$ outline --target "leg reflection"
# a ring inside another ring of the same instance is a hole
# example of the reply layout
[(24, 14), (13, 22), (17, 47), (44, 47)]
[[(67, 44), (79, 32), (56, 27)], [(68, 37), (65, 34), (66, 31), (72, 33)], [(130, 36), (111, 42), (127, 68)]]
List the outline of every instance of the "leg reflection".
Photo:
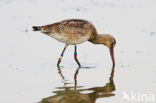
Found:
[[(77, 77), (79, 72), (79, 68), (77, 68), (77, 69), (74, 76), (75, 84), (75, 86), (69, 86), (57, 87), (57, 91), (54, 91), (52, 92), (56, 94), (50, 97), (48, 97), (42, 100), (40, 103), (95, 103), (98, 98), (103, 98), (110, 97), (116, 95), (112, 92), (115, 91), (115, 86), (113, 78), (114, 78), (114, 67), (112, 67), (112, 70), (110, 74), (109, 81), (108, 83), (107, 83), (103, 86), (94, 87), (85, 89), (86, 88), (82, 88), (79, 86), (77, 86), (77, 79), (78, 79)], [(59, 71), (59, 75), (60, 74), (62, 78), (64, 78), (61, 71), (60, 73)], [(92, 91), (93, 92), (88, 92), (88, 91)], [(60, 67), (59, 70), (61, 70)]]
[(66, 79), (65, 78), (62, 73), (61, 69), (58, 65), (58, 72), (62, 79)]
[[(74, 77), (74, 81), (76, 87), (77, 85), (77, 76), (79, 72), (80, 67), (78, 67), (75, 72)], [(60, 66), (58, 66), (58, 72), (62, 79), (65, 79), (65, 77), (64, 77), (62, 72)]]
[(77, 83), (77, 78), (79, 71), (80, 67), (78, 67), (74, 75), (74, 83), (75, 83), (74, 88), (76, 91)]

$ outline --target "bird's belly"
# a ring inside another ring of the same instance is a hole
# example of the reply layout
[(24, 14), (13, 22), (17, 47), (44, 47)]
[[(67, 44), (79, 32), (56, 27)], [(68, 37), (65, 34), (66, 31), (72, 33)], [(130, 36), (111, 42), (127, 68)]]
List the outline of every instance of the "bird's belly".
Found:
[(66, 35), (56, 34), (52, 34), (49, 36), (61, 42), (72, 45), (79, 44), (84, 42), (88, 40), (89, 40), (90, 36), (91, 35), (85, 35), (81, 36), (83, 35), (78, 36)]

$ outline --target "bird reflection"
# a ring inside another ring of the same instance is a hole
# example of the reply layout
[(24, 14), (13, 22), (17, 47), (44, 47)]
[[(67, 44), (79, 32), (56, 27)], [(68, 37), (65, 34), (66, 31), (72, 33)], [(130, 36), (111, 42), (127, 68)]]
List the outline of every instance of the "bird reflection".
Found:
[[(109, 78), (109, 82), (104, 86), (99, 87), (95, 87), (86, 89), (82, 89), (82, 86), (77, 86), (77, 76), (80, 69), (81, 68), (77, 68), (77, 69), (74, 76), (75, 84), (73, 87), (66, 86), (62, 87), (57, 87), (58, 91), (54, 91), (54, 92), (56, 95), (49, 97), (45, 98), (40, 102), (38, 103), (95, 103), (98, 98), (101, 98), (113, 96), (116, 95), (112, 92), (115, 91), (115, 87), (113, 79), (114, 75), (114, 67), (112, 67), (111, 73)], [(60, 68), (58, 68), (59, 73), (62, 78), (65, 79), (62, 73)], [(88, 92), (89, 91), (91, 92)], [(85, 92), (87, 93), (84, 93)]]

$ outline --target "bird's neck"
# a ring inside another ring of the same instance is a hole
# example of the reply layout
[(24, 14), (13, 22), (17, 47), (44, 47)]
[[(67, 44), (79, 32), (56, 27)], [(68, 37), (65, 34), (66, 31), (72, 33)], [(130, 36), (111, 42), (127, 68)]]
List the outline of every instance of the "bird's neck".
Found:
[(99, 35), (95, 35), (94, 37), (95, 38), (88, 40), (94, 44), (106, 44), (105, 35), (103, 34), (97, 34)]

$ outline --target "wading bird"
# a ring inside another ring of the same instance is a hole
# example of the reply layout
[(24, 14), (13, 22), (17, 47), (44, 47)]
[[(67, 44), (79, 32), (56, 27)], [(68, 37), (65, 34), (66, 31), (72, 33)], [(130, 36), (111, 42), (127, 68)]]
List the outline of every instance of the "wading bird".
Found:
[(45, 34), (57, 40), (66, 44), (58, 60), (57, 66), (59, 66), (60, 63), (62, 59), (64, 53), (68, 45), (74, 45), (75, 47), (74, 58), (80, 68), (81, 66), (77, 58), (77, 49), (76, 45), (82, 43), (86, 41), (89, 41), (93, 43), (94, 44), (102, 44), (109, 48), (112, 61), (113, 65), (114, 68), (115, 64), (114, 53), (113, 48), (115, 47), (116, 41), (114, 37), (108, 34), (98, 34), (96, 29), (94, 25), (90, 22), (85, 20), (79, 19), (67, 19), (69, 20), (64, 20), (60, 22), (57, 22), (52, 24), (41, 26), (33, 26), (33, 31), (40, 31)]

